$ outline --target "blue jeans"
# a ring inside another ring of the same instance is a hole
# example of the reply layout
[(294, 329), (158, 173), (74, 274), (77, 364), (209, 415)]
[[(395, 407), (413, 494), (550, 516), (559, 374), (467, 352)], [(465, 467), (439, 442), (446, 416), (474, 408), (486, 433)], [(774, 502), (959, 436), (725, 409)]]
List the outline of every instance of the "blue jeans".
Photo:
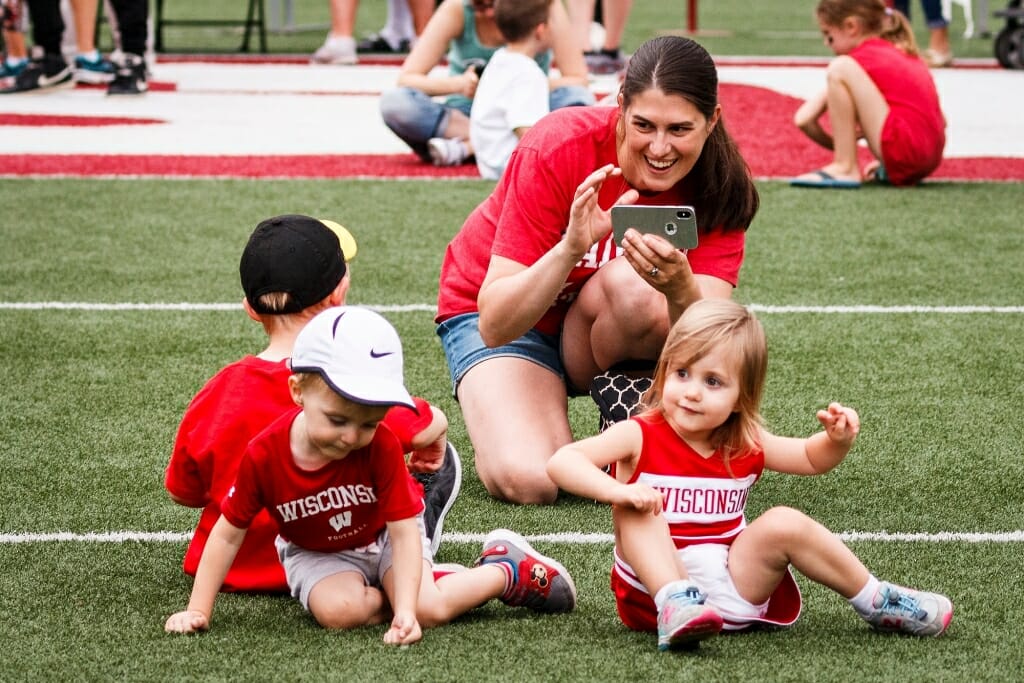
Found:
[[(945, 18), (942, 13), (941, 6), (941, 0), (921, 0), (921, 5), (925, 15), (927, 25), (929, 29), (943, 28), (948, 26), (949, 22)], [(894, 8), (910, 18), (910, 0), (894, 0), (893, 4)]]
[[(458, 110), (468, 117), (470, 113), (471, 101), (462, 99), (457, 106), (438, 101), (415, 88), (400, 87), (383, 92), (380, 101), (380, 110), (385, 125), (407, 144), (424, 161), (431, 161), (426, 143), (446, 128), (452, 111)], [(572, 106), (592, 105), (595, 101), (593, 94), (584, 86), (564, 86), (550, 92), (549, 106), (551, 110)]]

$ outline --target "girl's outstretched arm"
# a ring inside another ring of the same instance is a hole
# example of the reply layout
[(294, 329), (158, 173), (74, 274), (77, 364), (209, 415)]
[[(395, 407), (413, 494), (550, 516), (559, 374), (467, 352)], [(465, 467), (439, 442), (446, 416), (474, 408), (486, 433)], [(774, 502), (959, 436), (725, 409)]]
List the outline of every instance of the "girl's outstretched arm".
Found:
[(834, 468), (846, 457), (860, 429), (859, 416), (855, 410), (833, 401), (826, 409), (817, 411), (817, 417), (825, 430), (807, 438), (779, 437), (764, 431), (762, 440), (765, 456), (765, 467), (771, 470), (790, 474), (805, 475), (822, 474)]
[(613, 425), (601, 434), (566, 445), (558, 450), (547, 464), (547, 475), (562, 489), (579, 496), (652, 514), (659, 514), (663, 506), (661, 494), (645, 484), (625, 484), (605, 472), (603, 468), (615, 462), (618, 469), (625, 468), (631, 473), (639, 457), (642, 445), (642, 433), (639, 425), (632, 421), (628, 420)]

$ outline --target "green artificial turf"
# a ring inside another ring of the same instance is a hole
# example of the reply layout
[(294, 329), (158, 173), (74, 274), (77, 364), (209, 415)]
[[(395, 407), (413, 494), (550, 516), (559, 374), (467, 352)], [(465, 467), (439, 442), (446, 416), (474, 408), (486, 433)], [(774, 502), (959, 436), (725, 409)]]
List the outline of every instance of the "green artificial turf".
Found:
[[(713, 639), (691, 654), (658, 654), (651, 636), (629, 632), (618, 623), (607, 581), (611, 543), (537, 541), (537, 548), (560, 559), (574, 575), (581, 601), (573, 615), (541, 617), (493, 602), (401, 651), (383, 646), (381, 626), (334, 634), (320, 629), (288, 598), (232, 595), (220, 598), (210, 634), (175, 638), (162, 633), (164, 617), (185, 605), (190, 585), (179, 565), (196, 512), (172, 504), (161, 484), (181, 411), (205, 380), (226, 363), (261, 348), (262, 332), (237, 306), (211, 310), (90, 309), (82, 304), (238, 304), (238, 256), (252, 227), (270, 215), (295, 211), (339, 220), (359, 241), (350, 302), (380, 307), (404, 337), (409, 388), (445, 409), (465, 468), (464, 488), (444, 527), (454, 538), (477, 538), (499, 525), (527, 534), (611, 533), (608, 509), (567, 495), (554, 507), (514, 507), (490, 500), (473, 472), (472, 455), (431, 320), (442, 252), (464, 217), (492, 186), (485, 181), (264, 181), (0, 179), (0, 196), (7, 198), (0, 229), (0, 590), (3, 680), (542, 680), (847, 681), (852, 680), (1003, 681), (1021, 666), (1020, 530), (1024, 528), (1024, 469), (1020, 457), (1024, 384), (1020, 203), (1020, 185), (1000, 183), (929, 183), (913, 191), (876, 188), (827, 195), (762, 181), (762, 209), (751, 228), (737, 299), (758, 307), (770, 344), (769, 379), (763, 411), (770, 429), (801, 436), (819, 429), (813, 413), (833, 399), (855, 406), (863, 419), (862, 435), (845, 463), (823, 478), (765, 476), (748, 503), (751, 516), (773, 505), (794, 505), (841, 533), (931, 534), (929, 541), (858, 539), (850, 545), (881, 578), (948, 593), (957, 607), (950, 633), (938, 640), (873, 635), (840, 598), (802, 578), (805, 614), (791, 630)], [(165, 541), (15, 541), (56, 533), (177, 534)], [(571, 403), (572, 426), (579, 437), (595, 432), (598, 413), (588, 398)], [(472, 563), (479, 548), (475, 541), (446, 540), (439, 560)], [(990, 541), (972, 542), (967, 533), (989, 534)]]

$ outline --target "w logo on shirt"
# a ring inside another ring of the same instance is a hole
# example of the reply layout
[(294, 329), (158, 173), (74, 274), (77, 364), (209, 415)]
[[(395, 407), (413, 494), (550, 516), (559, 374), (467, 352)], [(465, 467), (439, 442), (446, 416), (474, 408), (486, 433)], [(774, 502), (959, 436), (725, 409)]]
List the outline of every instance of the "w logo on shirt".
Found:
[(346, 511), (336, 514), (329, 518), (329, 522), (335, 531), (339, 531), (342, 529), (351, 525), (352, 515), (350, 511)]

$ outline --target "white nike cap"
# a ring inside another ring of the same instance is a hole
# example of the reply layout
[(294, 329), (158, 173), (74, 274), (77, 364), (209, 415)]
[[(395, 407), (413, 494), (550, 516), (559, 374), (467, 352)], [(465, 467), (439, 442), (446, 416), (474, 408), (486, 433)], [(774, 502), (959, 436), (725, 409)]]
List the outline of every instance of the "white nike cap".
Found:
[(345, 398), (362, 405), (403, 405), (415, 410), (415, 404), (404, 385), (403, 370), (403, 353), (400, 338), (391, 324), (383, 317), (369, 309), (353, 306), (340, 306), (324, 310), (307, 323), (296, 338), (290, 365), (292, 372), (318, 373), (333, 391)]

